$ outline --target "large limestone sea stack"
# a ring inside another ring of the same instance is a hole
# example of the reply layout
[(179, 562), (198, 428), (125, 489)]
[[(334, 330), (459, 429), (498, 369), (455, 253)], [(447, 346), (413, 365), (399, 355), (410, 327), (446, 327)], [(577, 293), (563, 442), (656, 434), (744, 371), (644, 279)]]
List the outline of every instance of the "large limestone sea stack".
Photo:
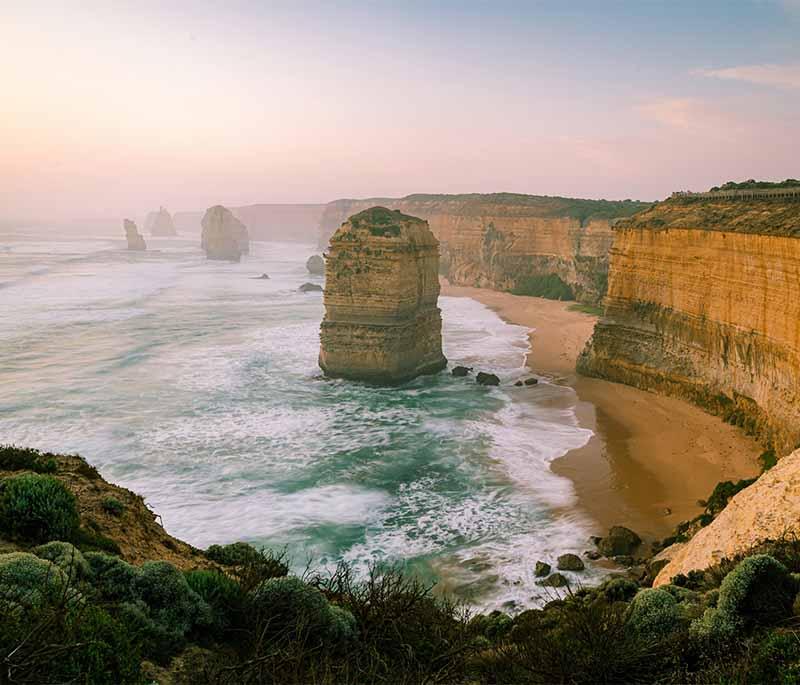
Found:
[(240, 261), (242, 254), (249, 254), (249, 234), (246, 226), (234, 216), (232, 212), (221, 205), (210, 207), (206, 212), (201, 223), (202, 227), (201, 246), (206, 253), (208, 259), (217, 260)]
[(151, 212), (146, 216), (145, 227), (149, 231), (152, 236), (159, 237), (173, 237), (178, 235), (171, 215), (164, 207), (160, 207), (159, 212)]
[(127, 250), (146, 251), (146, 244), (143, 236), (139, 233), (135, 222), (125, 219), (123, 223), (127, 241)]
[(438, 270), (439, 246), (426, 221), (381, 207), (374, 207), (350, 217), (331, 238), (326, 263), (325, 314), (321, 327), (321, 345), (319, 363), (326, 375), (383, 384), (401, 383), (422, 374), (436, 373), (447, 365), (442, 352), (441, 315), (437, 303), (439, 292)]

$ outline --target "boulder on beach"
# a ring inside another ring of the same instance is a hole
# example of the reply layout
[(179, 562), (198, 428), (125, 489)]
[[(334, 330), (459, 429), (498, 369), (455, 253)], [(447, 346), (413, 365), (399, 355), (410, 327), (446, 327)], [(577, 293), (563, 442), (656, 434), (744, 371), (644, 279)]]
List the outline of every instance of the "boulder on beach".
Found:
[(559, 573), (554, 573), (538, 583), (540, 586), (557, 588), (566, 587), (569, 585), (568, 579), (563, 575)]
[(584, 563), (580, 558), (580, 557), (574, 554), (568, 553), (558, 557), (557, 562), (557, 567), (559, 570), (576, 571), (582, 571), (585, 567)]
[(500, 380), (498, 376), (494, 374), (482, 372), (478, 372), (476, 378), (476, 382), (481, 385), (488, 386), (497, 386), (500, 384)]
[(609, 531), (608, 535), (600, 540), (597, 544), (598, 550), (602, 555), (607, 557), (628, 556), (642, 543), (641, 539), (634, 531), (622, 526), (613, 526)]
[(549, 575), (551, 570), (551, 566), (547, 563), (542, 561), (536, 561), (535, 568), (534, 572), (536, 577), (544, 577)]
[(306, 267), (308, 272), (313, 275), (324, 276), (325, 272), (325, 262), (322, 256), (318, 255), (313, 255), (306, 261)]
[(539, 382), (537, 378), (532, 377), (525, 380), (524, 383), (525, 386), (531, 386), (539, 384), (537, 383)]
[(307, 282), (300, 286), (298, 290), (305, 293), (310, 292), (322, 292), (323, 288), (320, 285)]
[(465, 377), (472, 371), (472, 367), (456, 366), (451, 371), (452, 376), (457, 377)]

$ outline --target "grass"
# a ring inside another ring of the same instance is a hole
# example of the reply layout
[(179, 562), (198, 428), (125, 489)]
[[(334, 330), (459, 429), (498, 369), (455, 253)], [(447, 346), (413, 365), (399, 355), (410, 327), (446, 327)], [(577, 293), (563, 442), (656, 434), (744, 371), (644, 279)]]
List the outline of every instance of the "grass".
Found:
[(584, 313), (590, 315), (599, 317), (603, 315), (604, 311), (602, 307), (603, 306), (587, 304), (578, 303), (568, 306), (568, 311), (574, 311)]

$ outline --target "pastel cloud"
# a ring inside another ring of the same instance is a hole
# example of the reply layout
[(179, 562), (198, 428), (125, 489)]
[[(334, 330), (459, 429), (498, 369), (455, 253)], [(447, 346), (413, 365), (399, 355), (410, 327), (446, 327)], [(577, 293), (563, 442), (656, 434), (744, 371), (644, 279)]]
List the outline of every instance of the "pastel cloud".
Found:
[(717, 69), (704, 69), (693, 72), (699, 75), (726, 80), (742, 81), (762, 85), (790, 89), (800, 89), (800, 64), (789, 64), (785, 65), (773, 64), (754, 65), (733, 67)]

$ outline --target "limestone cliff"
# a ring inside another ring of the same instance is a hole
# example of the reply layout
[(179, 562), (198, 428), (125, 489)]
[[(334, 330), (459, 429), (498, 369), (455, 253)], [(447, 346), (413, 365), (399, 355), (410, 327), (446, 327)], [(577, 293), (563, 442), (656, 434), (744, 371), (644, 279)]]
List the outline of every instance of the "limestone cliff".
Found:
[(320, 366), (327, 375), (384, 384), (400, 383), (421, 374), (438, 372), (447, 365), (442, 353), (441, 316), (437, 303), (439, 293), (438, 270), (438, 243), (425, 221), (380, 207), (375, 207), (351, 216), (331, 238), (326, 261), (325, 314), (321, 327)]
[(147, 216), (145, 223), (145, 228), (149, 231), (152, 236), (161, 237), (173, 237), (178, 235), (174, 225), (172, 217), (168, 211), (164, 207), (160, 207), (159, 212), (150, 212)]
[(783, 535), (800, 536), (800, 449), (778, 461), (777, 465), (762, 475), (756, 482), (735, 495), (714, 521), (694, 535), (687, 543), (675, 545), (663, 551), (660, 556), (671, 561), (662, 569), (654, 582), (656, 586), (666, 584), (677, 574), (686, 574), (693, 570), (704, 570), (726, 558), (730, 559), (764, 541), (780, 539)]
[(717, 198), (672, 198), (616, 226), (605, 312), (578, 363), (579, 372), (687, 399), (754, 434), (783, 454), (800, 444), (800, 200), (728, 200)]
[(123, 222), (127, 243), (127, 249), (130, 250), (142, 251), (146, 250), (146, 244), (143, 236), (139, 233), (135, 222), (125, 219)]
[(217, 260), (239, 261), (242, 254), (249, 254), (249, 235), (246, 226), (233, 215), (231, 211), (220, 205), (216, 205), (207, 210), (201, 222), (202, 227), (201, 246), (206, 253), (208, 259)]
[(599, 301), (605, 293), (609, 251), (613, 238), (612, 224), (618, 217), (626, 217), (650, 205), (637, 202), (613, 202), (500, 193), (495, 194), (443, 195), (412, 195), (398, 199), (338, 200), (327, 205), (320, 224), (321, 244), (326, 244), (329, 237), (348, 215), (378, 204), (426, 219), (441, 245), (441, 271), (454, 284), (538, 294), (530, 288), (537, 278), (555, 276), (568, 285), (577, 300), (593, 303)]

